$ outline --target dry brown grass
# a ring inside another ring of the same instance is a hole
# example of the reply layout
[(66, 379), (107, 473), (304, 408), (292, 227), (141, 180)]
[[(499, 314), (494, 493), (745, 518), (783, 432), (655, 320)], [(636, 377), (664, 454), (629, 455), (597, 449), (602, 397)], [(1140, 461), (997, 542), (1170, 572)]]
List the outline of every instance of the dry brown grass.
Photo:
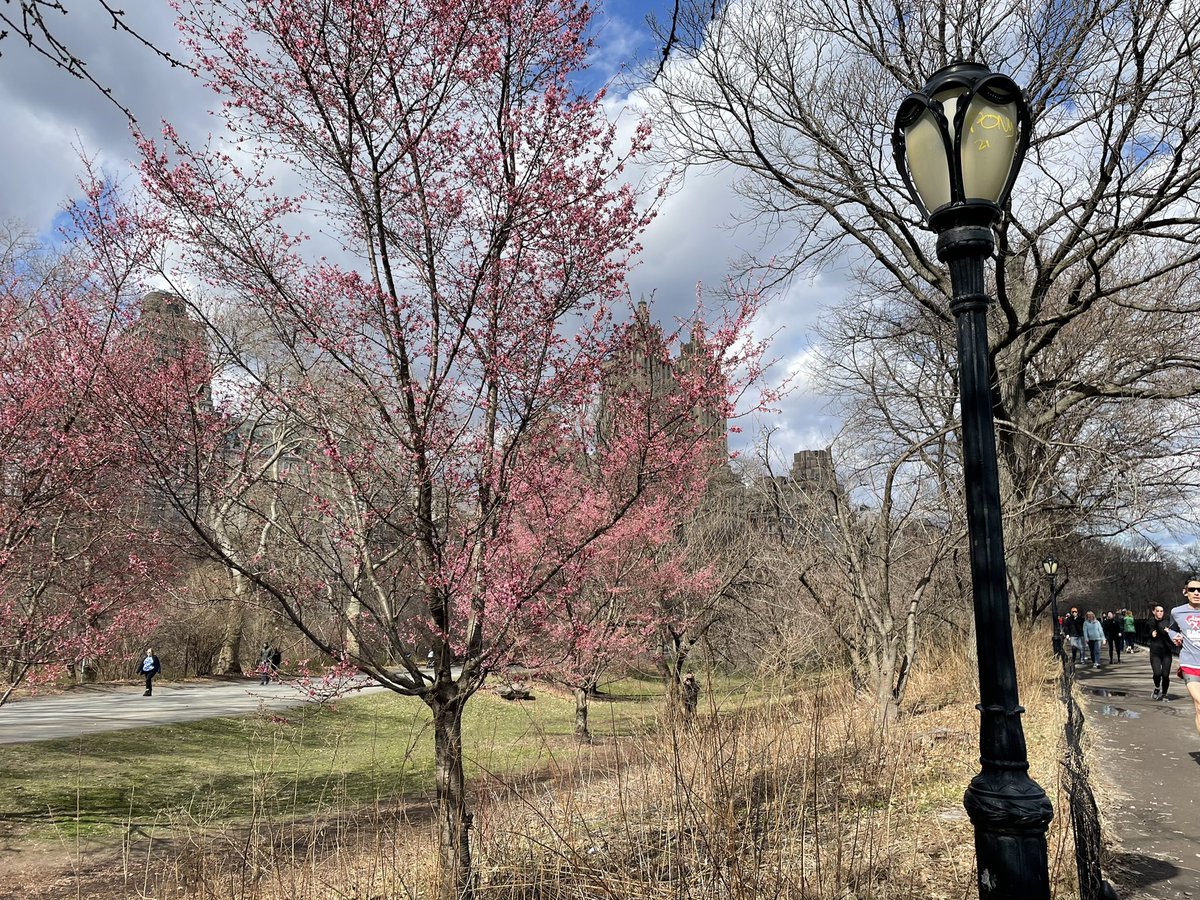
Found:
[[(784, 898), (788, 900), (965, 897), (975, 895), (972, 831), (960, 804), (963, 789), (977, 769), (977, 717), (971, 664), (965, 653), (949, 652), (937, 667), (922, 670), (910, 688), (910, 714), (881, 734), (873, 728), (871, 710), (850, 696), (843, 680), (831, 678), (807, 694), (706, 722), (691, 731), (674, 729), (622, 747), (619, 774), (581, 779), (572, 789), (522, 793), (522, 802), (491, 802), (479, 837), (483, 895), (498, 900), (537, 898)], [(1057, 795), (1058, 710), (1051, 667), (1043, 652), (1026, 641), (1019, 646), (1018, 662), (1033, 774), (1053, 798)], [(1071, 850), (1062, 821), (1050, 833), (1055, 875), (1070, 874), (1057, 858)]]
[[(670, 898), (705, 900), (874, 900), (878, 898), (964, 898), (976, 896), (972, 830), (960, 806), (963, 789), (978, 767), (976, 689), (967, 653), (945, 647), (936, 665), (917, 668), (904, 717), (881, 733), (873, 728), (870, 708), (849, 694), (845, 680), (831, 676), (804, 693), (701, 716), (693, 728), (669, 727), (621, 742), (581, 748), (570, 758), (557, 758), (539, 775), (477, 784), (474, 848), (480, 900), (632, 900)], [(390, 809), (336, 810), (317, 822), (268, 817), (248, 831), (211, 833), (200, 824), (173, 823), (178, 838), (131, 896), (210, 898), (414, 898), (431, 896), (435, 876), (428, 801)], [(1032, 773), (1063, 811), (1058, 781), (1061, 719), (1053, 681), (1054, 667), (1038, 640), (1018, 642), (1018, 665)], [(1068, 823), (1059, 814), (1050, 832), (1051, 869), (1059, 897), (1071, 897), (1073, 870)]]

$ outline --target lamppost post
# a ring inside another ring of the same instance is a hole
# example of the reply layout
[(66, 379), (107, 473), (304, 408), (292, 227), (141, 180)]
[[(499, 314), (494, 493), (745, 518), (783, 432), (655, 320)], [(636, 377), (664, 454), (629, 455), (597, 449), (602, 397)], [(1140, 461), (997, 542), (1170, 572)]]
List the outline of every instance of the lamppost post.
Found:
[(1028, 756), (1021, 720), (1008, 599), (992, 399), (992, 384), (987, 323), (988, 295), (984, 264), (995, 248), (994, 230), (1029, 141), (1030, 119), (1023, 93), (1011, 79), (972, 62), (957, 62), (934, 73), (922, 90), (906, 97), (898, 109), (892, 138), (900, 174), (937, 237), (937, 257), (948, 265), (952, 290), (950, 305), (957, 327), (964, 478), (980, 689), (980, 770), (966, 790), (963, 803), (974, 826), (980, 900), (1048, 900), (1050, 893), (1046, 831), (1054, 813), (1045, 792), (1028, 774)]
[(1055, 556), (1051, 554), (1046, 557), (1042, 564), (1043, 569), (1050, 581), (1050, 591), (1052, 622), (1052, 648), (1055, 655), (1061, 660), (1064, 656), (1062, 637), (1057, 609), (1058, 584), (1057, 580), (1058, 562)]

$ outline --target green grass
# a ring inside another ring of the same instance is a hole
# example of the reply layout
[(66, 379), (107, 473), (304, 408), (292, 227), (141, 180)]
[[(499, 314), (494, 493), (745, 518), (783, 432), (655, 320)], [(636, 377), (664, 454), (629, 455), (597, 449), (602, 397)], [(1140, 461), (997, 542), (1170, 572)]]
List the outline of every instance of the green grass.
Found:
[[(6, 832), (35, 836), (103, 837), (129, 827), (159, 826), (182, 820), (213, 825), (245, 823), (260, 815), (308, 815), (408, 796), (424, 796), (433, 791), (433, 745), (430, 710), (418, 700), (383, 692), (340, 702), (334, 707), (298, 707), (273, 715), (226, 718), (0, 747), (0, 824)], [(467, 776), (504, 775), (536, 770), (557, 750), (573, 747), (574, 702), (536, 686), (534, 701), (512, 704), (483, 691), (469, 701), (462, 725)], [(662, 685), (630, 679), (609, 687), (612, 698), (596, 698), (591, 705), (590, 727), (598, 739), (628, 734), (643, 727), (658, 711)]]
[[(264, 715), (224, 718), (84, 736), (74, 739), (0, 746), (0, 834), (33, 839), (107, 839), (128, 830), (181, 824), (215, 826), (249, 823), (257, 818), (309, 817), (323, 813), (433, 795), (433, 741), (430, 710), (419, 700), (381, 692), (325, 706), (304, 706)], [(574, 700), (535, 683), (533, 701), (510, 703), (485, 690), (469, 700), (464, 718), (463, 735), (467, 779), (537, 772), (555, 756), (574, 756)], [(589, 725), (595, 740), (617, 739), (652, 727), (662, 707), (663, 684), (645, 676), (608, 683), (590, 705)], [(719, 707), (730, 709), (763, 700), (760, 687), (750, 680), (717, 675), (709, 682)]]

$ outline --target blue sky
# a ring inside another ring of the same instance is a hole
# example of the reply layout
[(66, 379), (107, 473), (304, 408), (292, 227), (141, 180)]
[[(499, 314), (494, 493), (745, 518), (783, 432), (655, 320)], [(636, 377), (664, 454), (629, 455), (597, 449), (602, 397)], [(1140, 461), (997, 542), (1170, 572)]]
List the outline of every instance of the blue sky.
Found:
[(613, 48), (613, 54), (607, 58), (615, 62), (623, 56), (627, 58), (641, 58), (651, 54), (656, 57), (661, 48), (656, 45), (646, 23), (647, 16), (653, 15), (663, 24), (669, 22), (674, 5), (673, 0), (656, 0), (652, 2), (636, 2), (632, 0), (613, 0), (599, 7), (597, 37), (600, 43)]

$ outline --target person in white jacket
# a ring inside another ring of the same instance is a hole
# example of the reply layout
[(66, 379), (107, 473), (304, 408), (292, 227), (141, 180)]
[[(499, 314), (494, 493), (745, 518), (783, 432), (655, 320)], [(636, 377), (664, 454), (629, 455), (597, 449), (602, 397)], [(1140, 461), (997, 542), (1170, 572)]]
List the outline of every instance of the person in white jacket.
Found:
[(1180, 648), (1180, 661), (1179, 674), (1194, 704), (1196, 729), (1200, 734), (1200, 578), (1190, 578), (1183, 592), (1188, 603), (1173, 608), (1170, 613), (1171, 624), (1167, 629), (1176, 646)]

